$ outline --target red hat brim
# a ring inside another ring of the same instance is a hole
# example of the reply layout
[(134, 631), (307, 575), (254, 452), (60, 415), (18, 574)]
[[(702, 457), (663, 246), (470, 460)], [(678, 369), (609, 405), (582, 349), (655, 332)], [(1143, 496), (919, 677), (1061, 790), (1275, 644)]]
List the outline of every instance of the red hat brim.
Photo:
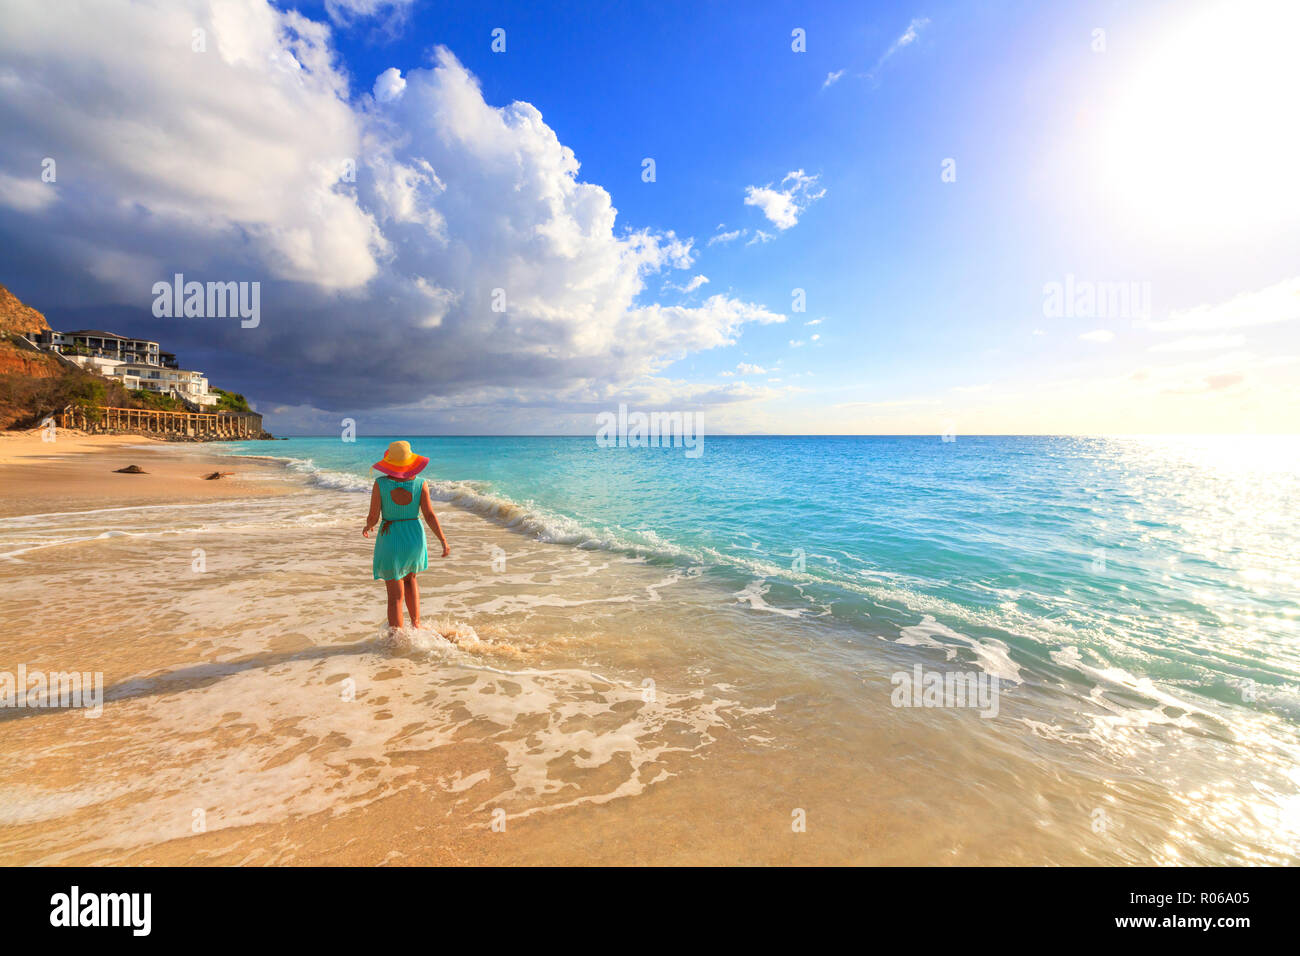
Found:
[(428, 465), (429, 459), (424, 456), (416, 455), (414, 462), (404, 468), (399, 469), (382, 460), (372, 465), (373, 468), (382, 472), (386, 475), (400, 481), (405, 481), (415, 476)]

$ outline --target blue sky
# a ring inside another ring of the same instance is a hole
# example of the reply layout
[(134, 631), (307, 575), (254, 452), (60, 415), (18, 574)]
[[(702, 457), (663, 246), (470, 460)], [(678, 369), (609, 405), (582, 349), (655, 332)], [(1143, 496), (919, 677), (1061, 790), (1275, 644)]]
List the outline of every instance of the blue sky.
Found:
[[(104, 324), (173, 341), (218, 384), (250, 394), (278, 431), (332, 431), (340, 414), (362, 418), (373, 431), (578, 432), (619, 400), (652, 408), (704, 408), (715, 432), (975, 432), (1294, 431), (1300, 290), (1300, 194), (1292, 171), (1299, 76), (1283, 40), (1298, 22), (1292, 5), (1273, 3), (620, 4), (610, 11), (556, 4), (284, 3), (222, 18), (195, 0), (187, 15), (217, 39), (200, 95), (189, 57), (165, 61), (157, 71), (171, 91), (148, 88), (125, 61), (103, 53), (109, 103), (133, 133), (159, 113), (157, 133), (96, 142), (77, 127), (75, 67), (59, 60), (50, 37), (70, 28), (33, 4), (0, 53), (9, 75), (48, 96), (41, 113), (9, 107), (16, 140), (0, 152), (0, 182), (17, 182), (61, 142), (88, 180), (7, 204), (0, 229), (100, 236), (106, 248), (77, 262), (7, 252), (0, 279), (60, 324)], [(236, 150), (212, 171), (161, 169), (158, 143), (189, 130), (179, 150), (228, 112), (228, 133), (246, 128), (273, 168), (284, 150), (360, 156), (357, 184), (325, 184), (333, 198), (269, 210), (246, 197), (263, 187), (236, 183), (220, 195), (204, 183), (245, 174)], [(175, 269), (222, 279), (262, 278), (269, 307), (262, 336), (153, 319), (132, 291)], [(1069, 282), (1072, 288), (1133, 289), (1135, 304), (1108, 316), (1082, 303), (1067, 316), (1049, 314), (1046, 289)], [(259, 64), (275, 57), (287, 24), (311, 49), (292, 49), (319, 87), (307, 101)], [(565, 178), (602, 189), (617, 214), (606, 241), (568, 235), (586, 228), (585, 191), (555, 184)], [(530, 305), (502, 320), (472, 302), (508, 270)], [(120, 214), (66, 213), (78, 191), (149, 211), (150, 242)], [(145, 51), (187, 25), (163, 28), (152, 18), (116, 23), (125, 47)], [(304, 117), (302, 131), (260, 128), (258, 84), (286, 99), (285, 117)], [(752, 190), (787, 188), (803, 179), (792, 217), (744, 200)], [(481, 138), (476, 131), (519, 101), (541, 116)], [(501, 200), (524, 181), (547, 211), (538, 222)], [(379, 101), (375, 78), (393, 69), (409, 87)], [(645, 230), (658, 245), (645, 266), (625, 237)], [(436, 322), (404, 307), (427, 292), (444, 312)], [(575, 175), (555, 168), (563, 147), (582, 165)], [(214, 102), (213, 79), (230, 76), (228, 103)], [(491, 50), (493, 29), (505, 29), (505, 53)], [(644, 158), (654, 158), (656, 181), (641, 181)], [(804, 289), (807, 312), (792, 310), (793, 289)], [(792, 30), (805, 31), (806, 52), (792, 50)], [(389, 327), (370, 335), (358, 312)], [(554, 243), (538, 254), (539, 231)]]

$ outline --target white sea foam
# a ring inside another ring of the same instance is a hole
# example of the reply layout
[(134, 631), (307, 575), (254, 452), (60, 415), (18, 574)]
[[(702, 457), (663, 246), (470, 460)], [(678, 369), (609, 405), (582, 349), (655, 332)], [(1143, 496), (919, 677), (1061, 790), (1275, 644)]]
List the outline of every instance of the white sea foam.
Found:
[(804, 609), (791, 609), (775, 607), (766, 603), (765, 596), (770, 588), (762, 578), (752, 582), (743, 589), (735, 594), (738, 603), (747, 603), (755, 610), (793, 618), (801, 617), (805, 613)]
[(952, 645), (935, 639), (941, 637), (958, 643), (973, 653), (979, 666), (984, 672), (1001, 680), (1017, 683), (1024, 682), (1020, 667), (1010, 659), (1008, 644), (990, 637), (979, 640), (966, 636), (939, 622), (929, 615), (925, 615), (919, 624), (903, 628), (897, 642), (914, 646), (930, 646), (944, 649), (950, 659), (954, 656)]
[[(1008, 644), (995, 638), (973, 639), (937, 621), (933, 610), (974, 626), (1005, 626), (1006, 620), (984, 620), (986, 614), (913, 589), (899, 576), (884, 572), (878, 576), (892, 582), (886, 585), (860, 584), (838, 575), (833, 581), (757, 556), (758, 542), (741, 529), (735, 533), (750, 540), (750, 546), (726, 553), (705, 547), (688, 547), (667, 540), (648, 527), (634, 532), (597, 531), (573, 519), (489, 491), (481, 482), (433, 480), (427, 482), (432, 498), (497, 522), (512, 530), (541, 541), (623, 553), (634, 558), (666, 559), (696, 567), (719, 566), (753, 574), (757, 577), (733, 596), (754, 611), (797, 619), (806, 616), (812, 608), (780, 608), (767, 603), (768, 577), (797, 584), (820, 584), (881, 598), (891, 609), (921, 608), (924, 614), (920, 624), (902, 628), (898, 643), (941, 647), (950, 658), (954, 656), (953, 644), (935, 640), (936, 634), (967, 647), (983, 671), (1011, 683), (1024, 681), (1020, 666), (1011, 660)], [(368, 491), (371, 481), (351, 474), (320, 469), (309, 459), (275, 459), (319, 487), (348, 491)], [(540, 599), (526, 595), (517, 595), (475, 608), (483, 614), (522, 609)], [(562, 598), (545, 598), (546, 606), (567, 606)], [(626, 595), (603, 599), (618, 602), (632, 599)], [(592, 602), (578, 601), (574, 606)]]
[(207, 508), (216, 508), (228, 506), (229, 500), (215, 502), (205, 502), (178, 504), (154, 504), (116, 507), (65, 512), (40, 513), (6, 517), (0, 518), (0, 525), (34, 523), (51, 519), (76, 518), (91, 515), (120, 512), (143, 512), (157, 510), (165, 510)]
[[(711, 565), (754, 576), (734, 597), (753, 611), (805, 619), (818, 604), (800, 585), (829, 587), (864, 598), (892, 615), (922, 614), (920, 623), (901, 627), (896, 643), (940, 649), (951, 659), (959, 646), (967, 649), (983, 672), (1015, 684), (1026, 679), (1007, 642), (989, 637), (974, 639), (939, 621), (939, 616), (961, 627), (986, 628), (1024, 636), (1047, 647), (1073, 635), (1071, 622), (1024, 611), (1009, 599), (1021, 597), (1021, 590), (1007, 593), (997, 609), (973, 607), (930, 593), (922, 582), (889, 570), (863, 568), (859, 558), (845, 551), (836, 551), (850, 566), (826, 554), (826, 561), (837, 569), (832, 577), (791, 569), (786, 563), (765, 557), (754, 538), (742, 529), (733, 530), (737, 538), (748, 539), (747, 545), (725, 544), (723, 551), (701, 546), (687, 546), (665, 539), (653, 529), (596, 529), (572, 518), (495, 493), (482, 482), (429, 479), (430, 496), (539, 541), (620, 553), (628, 561), (665, 560), (686, 566), (692, 575)], [(372, 480), (349, 473), (319, 468), (311, 459), (265, 456), (315, 487), (350, 492), (368, 492)], [(475, 613), (502, 613), (540, 606), (579, 606), (589, 601), (567, 602), (555, 596), (542, 598), (524, 593), (495, 599), (475, 607)], [(767, 603), (768, 578), (795, 584), (808, 607), (780, 608)], [(1109, 683), (1155, 698), (1158, 690), (1170, 705), (1190, 709), (1188, 703), (1158, 689), (1151, 681), (1109, 679)], [(1094, 680), (1104, 680), (1099, 671), (1062, 658), (1056, 662)], [(600, 603), (633, 601), (630, 595), (616, 595), (603, 598)], [(820, 605), (820, 614), (830, 613), (827, 605)]]
[(380, 646), (392, 654), (400, 656), (411, 655), (435, 655), (446, 656), (466, 651), (481, 650), (486, 646), (473, 626), (462, 621), (447, 617), (422, 624), (420, 627), (406, 626), (396, 628), (385, 626), (379, 638)]
[[(901, 575), (874, 571), (879, 582), (853, 580), (840, 573), (830, 580), (767, 560), (755, 549), (752, 537), (738, 528), (736, 536), (750, 541), (750, 547), (723, 553), (707, 547), (686, 547), (665, 539), (649, 527), (633, 531), (591, 528), (576, 520), (495, 493), (481, 482), (428, 480), (432, 497), (539, 541), (620, 553), (626, 561), (666, 560), (688, 566), (642, 592), (657, 601), (660, 589), (712, 565), (754, 575), (748, 584), (732, 596), (755, 612), (805, 619), (818, 604), (800, 585), (826, 585), (878, 601), (893, 614), (922, 613), (921, 623), (902, 627), (896, 643), (937, 648), (951, 659), (959, 646), (967, 648), (983, 671), (1013, 683), (1025, 680), (1006, 643), (992, 638), (973, 639), (938, 621), (936, 614), (961, 626), (1001, 628), (1016, 627), (1052, 641), (1053, 627), (1069, 634), (1068, 625), (1039, 618), (1020, 620), (1012, 608), (998, 613), (964, 606), (922, 591)], [(284, 517), (272, 505), (265, 521), (248, 509), (269, 506), (256, 500), (232, 506), (233, 501), (195, 505), (146, 505), (0, 519), (0, 529), (34, 523), (76, 524), (99, 515), (129, 514), (146, 522), (154, 509), (166, 514), (177, 508), (207, 508), (212, 517), (196, 527), (116, 531), (125, 535), (199, 534), (219, 531), (250, 532), (315, 525), (338, 525), (351, 519), (343, 514)], [(637, 594), (613, 594), (589, 599), (533, 594), (527, 589), (469, 604), (464, 610), (478, 616), (603, 604), (622, 604), (638, 600)], [(287, 477), (321, 490), (354, 494), (368, 492), (372, 479), (351, 473), (320, 468), (308, 457), (244, 456), (282, 465)], [(449, 655), (464, 651), (467, 645), (482, 650), (490, 647), (475, 634), (453, 631), (447, 635), (436, 630), (393, 636), (387, 645), (393, 653)], [(62, 533), (47, 541), (23, 541), (19, 547), (0, 554), (0, 559), (21, 563), (25, 554), (47, 548), (103, 542), (105, 536)], [(1156, 698), (1157, 688), (1150, 682), (1128, 681), (1064, 659), (1056, 661), (1088, 678)], [(794, 583), (807, 607), (778, 607), (767, 602), (768, 578)], [(1190, 710), (1188, 703), (1166, 694), (1165, 702)], [(824, 604), (819, 613), (830, 613)]]
[[(29, 785), (0, 792), (0, 824), (49, 823), (38, 839), (14, 839), (6, 848), (33, 862), (56, 863), (69, 857), (151, 845), (188, 836), (195, 807), (205, 808), (207, 832), (350, 811), (405, 788), (444, 793), (470, 821), (489, 826), (496, 807), (515, 817), (632, 796), (672, 776), (681, 759), (713, 744), (716, 729), (748, 718), (735, 701), (701, 691), (673, 692), (661, 686), (652, 700), (637, 686), (581, 669), (507, 669), (494, 665), (476, 628), (449, 618), (385, 637), (378, 654), (299, 658), (261, 666), (217, 668), (213, 681), (154, 694), (128, 684), (112, 706), (135, 729), (113, 748), (82, 758), (83, 780), (69, 785)], [(429, 752), (470, 739), (493, 755), (432, 779), (403, 756), (411, 752)], [(303, 751), (286, 750), (285, 727), (293, 727), (296, 737), (329, 743)], [(234, 718), (242, 729), (240, 745), (232, 747), (219, 730)], [(577, 784), (563, 770), (601, 769), (601, 774)], [(39, 760), (34, 754), (13, 754), (14, 759)], [(87, 828), (84, 817), (93, 811), (95, 825)]]
[(1089, 698), (1094, 702), (1103, 704), (1108, 710), (1118, 711), (1118, 705), (1104, 695), (1109, 691), (1123, 691), (1156, 702), (1152, 709), (1125, 708), (1128, 715), (1142, 721), (1144, 715), (1166, 723), (1171, 719), (1162, 708), (1170, 708), (1208, 718), (1217, 723), (1221, 721), (1221, 716), (1202, 706), (1169, 692), (1149, 679), (1138, 677), (1123, 668), (1115, 666), (1093, 666), (1086, 663), (1077, 647), (1069, 646), (1050, 653), (1052, 660), (1060, 666), (1068, 667), (1093, 680), (1094, 686), (1089, 693)]

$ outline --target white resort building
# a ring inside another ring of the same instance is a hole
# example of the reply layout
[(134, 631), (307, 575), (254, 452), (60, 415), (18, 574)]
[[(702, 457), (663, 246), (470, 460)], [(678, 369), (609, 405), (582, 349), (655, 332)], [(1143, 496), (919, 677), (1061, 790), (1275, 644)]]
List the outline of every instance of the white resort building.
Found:
[(129, 390), (145, 390), (180, 399), (199, 407), (215, 406), (220, 399), (208, 390), (208, 381), (202, 372), (180, 369), (174, 354), (160, 350), (159, 343), (150, 340), (138, 339), (98, 330), (79, 330), (67, 332), (46, 330), (24, 334), (28, 340), (42, 349), (60, 354), (72, 362), (103, 377), (120, 381)]

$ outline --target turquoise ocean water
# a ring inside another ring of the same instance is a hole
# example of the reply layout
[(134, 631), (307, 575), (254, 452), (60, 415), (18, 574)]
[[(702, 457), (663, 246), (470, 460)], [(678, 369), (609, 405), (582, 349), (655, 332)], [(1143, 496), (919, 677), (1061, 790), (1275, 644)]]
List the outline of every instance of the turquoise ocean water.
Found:
[(522, 535), (585, 549), (603, 549), (694, 571), (718, 584), (727, 600), (788, 616), (792, 643), (807, 621), (830, 627), (869, 654), (876, 640), (959, 648), (988, 672), (1053, 690), (1063, 711), (1103, 701), (1110, 720), (1117, 708), (1171, 720), (1208, 714), (1252, 754), (1267, 752), (1283, 805), (1300, 738), (1300, 529), (1295, 505), (1300, 487), (1300, 443), (1292, 437), (1201, 438), (939, 437), (708, 437), (703, 455), (691, 459), (679, 448), (601, 448), (592, 437), (444, 437), (387, 436), (357, 439), (307, 438), (225, 445), (233, 453), (277, 457), (311, 484), (357, 492), (359, 521), (374, 474), (370, 468), (393, 437), (403, 437), (429, 458), (434, 497), (508, 526)]
[[(1300, 445), (1291, 437), (1124, 439), (965, 436), (947, 443), (936, 437), (710, 437), (698, 459), (671, 448), (601, 448), (589, 437), (412, 438), (413, 447), (429, 457), (435, 497), (503, 522), (524, 534), (579, 547), (617, 550), (667, 564), (697, 566), (729, 586), (763, 582), (765, 605), (801, 615), (831, 616), (867, 633), (909, 627), (925, 615), (975, 641), (1004, 642), (1012, 661), (1028, 669), (1060, 667), (1052, 653), (1072, 647), (1080, 671), (1117, 669), (1197, 697), (1300, 716), (1300, 515), (1295, 511), (1300, 481)], [(278, 457), (321, 486), (367, 492), (390, 436), (356, 439), (299, 438), (224, 446), (236, 453)]]

